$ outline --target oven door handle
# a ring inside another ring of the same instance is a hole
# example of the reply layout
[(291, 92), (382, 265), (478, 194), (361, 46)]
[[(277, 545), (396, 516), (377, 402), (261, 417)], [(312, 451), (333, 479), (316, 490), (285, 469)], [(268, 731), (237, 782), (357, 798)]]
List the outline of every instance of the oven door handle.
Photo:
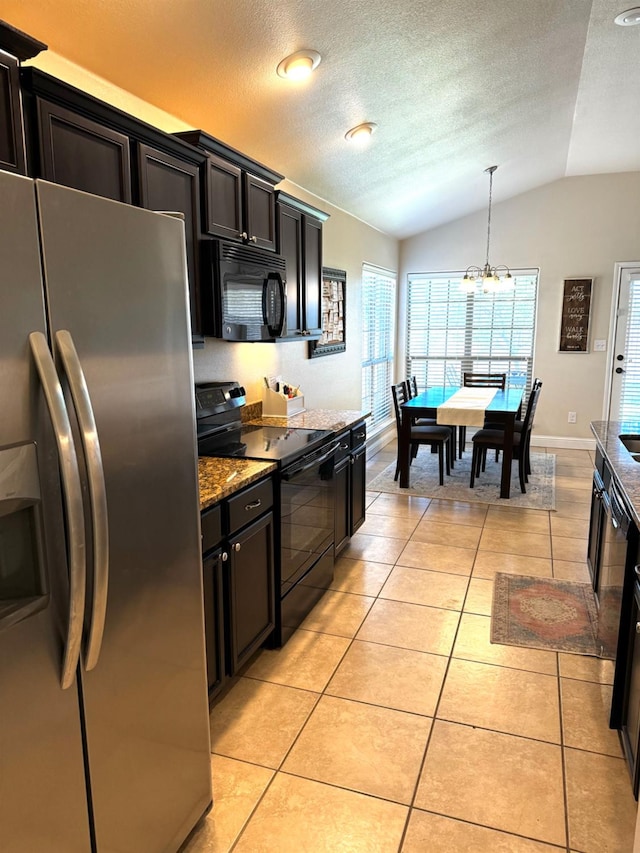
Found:
[(308, 461), (309, 457), (304, 457), (301, 464), (291, 466), (283, 471), (282, 475), (282, 479), (286, 481), (290, 480), (292, 477), (313, 467), (325, 461), (331, 457), (340, 446), (340, 442), (336, 442), (331, 448), (320, 456), (315, 457)]

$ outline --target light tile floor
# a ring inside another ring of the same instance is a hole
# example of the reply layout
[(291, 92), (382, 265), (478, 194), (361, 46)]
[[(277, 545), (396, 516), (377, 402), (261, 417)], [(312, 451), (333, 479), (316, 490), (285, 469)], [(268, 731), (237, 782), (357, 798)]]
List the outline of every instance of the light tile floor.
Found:
[[(612, 664), (592, 658), (490, 644), (489, 633), (493, 575), (499, 571), (588, 581), (585, 560), (593, 457), (588, 451), (555, 451), (557, 458), (557, 511), (547, 512), (384, 494), (368, 493), (368, 519), (337, 563), (333, 587), (282, 651), (263, 651), (211, 715), (214, 809), (185, 848), (185, 853), (341, 853), (508, 853), (632, 853), (636, 806), (616, 733), (607, 728), (607, 711), (611, 696)], [(370, 480), (395, 458), (394, 448), (386, 448), (367, 463)]]

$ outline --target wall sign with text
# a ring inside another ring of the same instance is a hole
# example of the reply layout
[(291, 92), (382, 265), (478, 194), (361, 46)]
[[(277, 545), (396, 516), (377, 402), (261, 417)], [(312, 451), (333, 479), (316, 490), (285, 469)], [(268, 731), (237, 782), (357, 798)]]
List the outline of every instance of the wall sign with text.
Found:
[(588, 352), (588, 341), (593, 279), (589, 278), (564, 279), (559, 352)]

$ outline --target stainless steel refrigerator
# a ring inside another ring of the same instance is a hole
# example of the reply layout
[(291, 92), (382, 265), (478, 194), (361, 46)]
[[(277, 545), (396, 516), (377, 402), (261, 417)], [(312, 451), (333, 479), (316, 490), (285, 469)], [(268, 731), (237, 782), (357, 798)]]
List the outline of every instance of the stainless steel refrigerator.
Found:
[(50, 184), (0, 172), (0, 849), (5, 853), (165, 853), (176, 850), (211, 803), (210, 754), (206, 686), (195, 427), (183, 225), (176, 219)]

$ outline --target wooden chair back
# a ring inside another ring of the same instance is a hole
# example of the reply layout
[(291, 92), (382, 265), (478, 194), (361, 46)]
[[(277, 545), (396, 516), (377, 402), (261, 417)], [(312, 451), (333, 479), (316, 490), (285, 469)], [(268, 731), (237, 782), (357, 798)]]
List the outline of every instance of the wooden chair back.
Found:
[(464, 371), (463, 374), (463, 385), (466, 387), (475, 387), (498, 388), (504, 391), (506, 386), (506, 373), (477, 373)]
[(408, 384), (406, 380), (391, 386), (396, 422), (397, 431), (399, 436), (401, 427), (400, 406), (409, 399)]
[(417, 380), (415, 374), (406, 380), (408, 388), (409, 398), (412, 399), (418, 395)]
[(522, 425), (522, 437), (521, 442), (524, 442), (527, 435), (532, 430), (534, 416), (542, 386), (542, 381), (538, 379), (535, 379), (528, 401), (524, 419)]

